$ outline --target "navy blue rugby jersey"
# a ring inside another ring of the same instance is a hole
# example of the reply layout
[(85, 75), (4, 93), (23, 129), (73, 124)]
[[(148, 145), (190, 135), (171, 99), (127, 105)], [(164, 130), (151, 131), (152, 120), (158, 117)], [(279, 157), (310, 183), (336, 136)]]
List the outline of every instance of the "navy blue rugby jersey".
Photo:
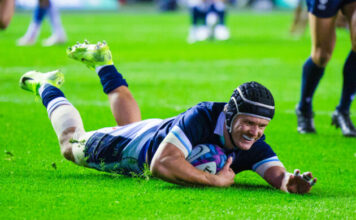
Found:
[[(200, 144), (209, 143), (223, 146), (225, 141), (223, 136), (225, 117), (223, 110), (226, 103), (212, 102), (202, 102), (175, 117), (164, 120), (147, 144), (147, 154), (148, 164), (150, 164), (153, 156), (159, 146), (164, 139), (172, 136), (177, 140), (172, 142), (185, 153), (186, 158), (192, 150), (193, 147)], [(253, 170), (257, 172), (262, 176), (265, 170), (272, 166), (283, 166), (269, 145), (265, 141), (265, 136), (263, 136), (248, 151), (244, 151), (236, 149), (232, 152), (226, 152), (234, 158), (231, 168), (237, 173), (246, 170)]]

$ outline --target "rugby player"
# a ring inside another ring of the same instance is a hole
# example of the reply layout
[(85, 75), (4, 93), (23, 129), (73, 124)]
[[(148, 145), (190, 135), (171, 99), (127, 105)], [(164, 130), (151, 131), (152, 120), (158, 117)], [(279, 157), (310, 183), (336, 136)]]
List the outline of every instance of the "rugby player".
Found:
[(188, 43), (194, 43), (198, 41), (203, 41), (209, 39), (209, 38), (219, 40), (226, 40), (230, 38), (230, 33), (228, 29), (225, 24), (226, 8), (223, 0), (189, 0), (188, 3), (190, 9), (191, 21), (191, 26), (189, 32), (188, 39)]
[(38, 0), (38, 4), (34, 11), (33, 18), (24, 36), (17, 40), (17, 45), (20, 46), (32, 45), (36, 43), (40, 30), (43, 20), (48, 13), (49, 19), (51, 26), (52, 30), (52, 34), (48, 39), (43, 40), (42, 45), (45, 46), (51, 46), (55, 44), (61, 44), (67, 42), (67, 38), (63, 27), (61, 21), (59, 12), (54, 3), (49, 0)]
[[(59, 89), (63, 82), (63, 74), (58, 71), (43, 73), (32, 71), (24, 74), (20, 80), (20, 87), (40, 96), (59, 140), (62, 154), (67, 159), (77, 164), (103, 171), (114, 172), (125, 174), (135, 173), (142, 174), (146, 163), (154, 176), (175, 184), (227, 187), (234, 183), (235, 174), (245, 170), (252, 170), (256, 172), (274, 187), (290, 193), (308, 193), (316, 180), (309, 171), (303, 174), (296, 170), (294, 174), (286, 172), (285, 168), (271, 148), (265, 141), (264, 130), (274, 115), (274, 99), (269, 90), (257, 82), (251, 82), (245, 83), (235, 89), (228, 103), (208, 102), (199, 103), (177, 116), (163, 120), (159, 119), (153, 119), (141, 120), (140, 110), (129, 89), (126, 81), (113, 64), (111, 53), (106, 43), (91, 44), (85, 43), (68, 48), (67, 53), (69, 57), (82, 62), (98, 73), (104, 91), (108, 96), (112, 112), (119, 126), (100, 129), (95, 131), (86, 132), (79, 113)], [(194, 147), (206, 143), (212, 143), (223, 147), (229, 157), (223, 169), (215, 175), (196, 169), (186, 159)]]
[(13, 0), (0, 0), (0, 29), (4, 30), (5, 29), (6, 29), (9, 24), (14, 13), (15, 5), (15, 1)]
[(312, 46), (311, 55), (304, 64), (303, 69), (301, 89), (301, 97), (299, 103), (296, 108), (296, 113), (298, 120), (297, 130), (303, 134), (316, 132), (313, 119), (314, 115), (312, 107), (312, 101), (314, 93), (324, 72), (325, 68), (331, 57), (335, 44), (336, 39), (335, 28), (336, 18), (339, 8), (345, 16), (349, 25), (350, 31), (352, 48), (345, 62), (343, 70), (343, 86), (339, 104), (332, 115), (332, 126), (340, 127), (343, 135), (350, 137), (356, 137), (356, 130), (350, 118), (350, 107), (356, 91), (356, 0), (307, 0), (312, 41)]

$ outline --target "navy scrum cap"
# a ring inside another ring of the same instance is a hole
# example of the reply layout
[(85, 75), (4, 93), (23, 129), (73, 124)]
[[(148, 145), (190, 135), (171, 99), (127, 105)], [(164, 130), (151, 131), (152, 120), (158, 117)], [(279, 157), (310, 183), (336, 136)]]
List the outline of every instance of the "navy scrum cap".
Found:
[(232, 123), (237, 116), (243, 114), (265, 119), (270, 120), (273, 118), (275, 110), (274, 101), (273, 97), (271, 93), (267, 88), (260, 84), (256, 82), (248, 82), (241, 85), (236, 89), (234, 91), (230, 99), (225, 108), (226, 120), (226, 125), (229, 132), (231, 132), (232, 127)]

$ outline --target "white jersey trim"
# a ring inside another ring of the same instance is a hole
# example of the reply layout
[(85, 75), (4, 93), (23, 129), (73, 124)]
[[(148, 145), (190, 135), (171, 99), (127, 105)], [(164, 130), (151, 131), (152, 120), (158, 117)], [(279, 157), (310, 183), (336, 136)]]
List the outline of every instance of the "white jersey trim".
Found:
[(252, 166), (253, 171), (257, 172), (261, 177), (265, 177), (264, 176), (265, 171), (271, 167), (275, 166), (284, 167), (282, 163), (280, 161), (277, 156), (275, 156), (263, 160), (256, 163)]
[(160, 145), (161, 145), (164, 143), (170, 143), (174, 145), (184, 153), (185, 158), (189, 155), (192, 149), (192, 147), (191, 143), (184, 133), (178, 126), (174, 126), (172, 129), (164, 139)]

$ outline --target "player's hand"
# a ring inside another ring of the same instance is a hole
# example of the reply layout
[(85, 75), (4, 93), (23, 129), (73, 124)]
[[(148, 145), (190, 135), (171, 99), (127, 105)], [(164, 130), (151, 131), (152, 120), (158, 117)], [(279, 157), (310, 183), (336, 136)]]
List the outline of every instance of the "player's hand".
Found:
[(235, 173), (234, 172), (230, 167), (232, 163), (233, 159), (232, 157), (229, 157), (223, 168), (215, 175), (219, 178), (218, 185), (218, 186), (225, 187), (227, 187), (233, 184), (234, 182)]
[(297, 193), (301, 194), (308, 193), (311, 189), (313, 185), (317, 182), (317, 178), (313, 178), (313, 176), (311, 172), (306, 172), (301, 175), (300, 176), (300, 171), (297, 169), (296, 168), (293, 175), (291, 175), (287, 184), (287, 188), (290, 193)]

